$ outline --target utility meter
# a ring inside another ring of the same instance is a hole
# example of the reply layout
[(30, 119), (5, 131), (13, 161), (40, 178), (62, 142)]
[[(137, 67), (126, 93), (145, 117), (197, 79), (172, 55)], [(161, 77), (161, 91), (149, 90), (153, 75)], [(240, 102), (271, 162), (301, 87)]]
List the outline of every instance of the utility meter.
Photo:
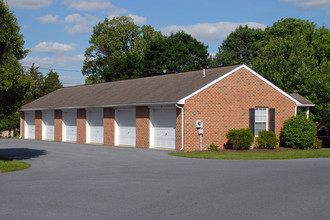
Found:
[(196, 120), (196, 128), (198, 129), (202, 129), (203, 128), (203, 124), (202, 120)]

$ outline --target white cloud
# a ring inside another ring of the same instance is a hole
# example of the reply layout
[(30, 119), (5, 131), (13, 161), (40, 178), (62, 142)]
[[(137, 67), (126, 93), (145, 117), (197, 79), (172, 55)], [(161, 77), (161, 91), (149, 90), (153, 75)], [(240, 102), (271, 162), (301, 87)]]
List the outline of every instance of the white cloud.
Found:
[(63, 53), (75, 50), (75, 46), (68, 44), (63, 44), (56, 42), (41, 42), (33, 48), (31, 48), (32, 53), (33, 52), (46, 53)]
[(38, 21), (42, 23), (50, 24), (53, 23), (57, 23), (58, 21), (59, 16), (54, 16), (50, 14), (47, 15), (42, 17), (37, 18), (37, 22)]
[(140, 25), (144, 25), (142, 24), (146, 23), (147, 19), (146, 17), (143, 17), (131, 14), (128, 14), (128, 17), (132, 18), (135, 24)]
[(265, 25), (260, 23), (252, 22), (232, 23), (234, 22), (220, 22), (216, 23), (206, 23), (196, 24), (188, 26), (181, 26), (173, 25), (162, 28), (161, 27), (161, 32), (166, 35), (170, 35), (171, 33), (175, 33), (179, 31), (184, 31), (184, 32), (189, 34), (196, 38), (198, 40), (203, 42), (220, 41), (224, 39), (225, 38), (238, 27), (247, 25), (251, 28), (258, 28), (263, 29), (267, 26)]
[(83, 54), (79, 54), (77, 55), (66, 55), (46, 57), (42, 58), (38, 57), (27, 57), (20, 61), (25, 66), (29, 66), (33, 64), (31, 63), (35, 63), (36, 66), (46, 67), (55, 66), (53, 65), (60, 66), (64, 66), (62, 67), (69, 66), (74, 66), (81, 67), (83, 64), (85, 57)]
[(36, 9), (45, 8), (51, 5), (52, 4), (52, 0), (9, 0), (8, 3), (9, 6), (15, 8), (32, 9)]
[(70, 34), (86, 34), (90, 33), (94, 25), (96, 25), (100, 20), (100, 19), (94, 16), (87, 14), (84, 16), (79, 15), (81, 14), (71, 14), (66, 17), (63, 22), (66, 23), (72, 23), (75, 25), (67, 25), (65, 26), (65, 30)]
[(66, 17), (64, 21), (64, 23), (77, 23), (81, 21), (82, 20), (82, 16), (79, 14), (73, 14), (66, 16)]
[(330, 1), (328, 0), (280, 0), (280, 1), (292, 3), (296, 5), (297, 7), (302, 8), (307, 8), (305, 9), (312, 8), (322, 8), (320, 9), (326, 8), (330, 9)]
[(71, 9), (81, 11), (92, 11), (106, 9), (112, 8), (114, 7), (110, 1), (108, 0), (64, 0), (63, 3), (64, 4), (68, 6), (68, 9)]

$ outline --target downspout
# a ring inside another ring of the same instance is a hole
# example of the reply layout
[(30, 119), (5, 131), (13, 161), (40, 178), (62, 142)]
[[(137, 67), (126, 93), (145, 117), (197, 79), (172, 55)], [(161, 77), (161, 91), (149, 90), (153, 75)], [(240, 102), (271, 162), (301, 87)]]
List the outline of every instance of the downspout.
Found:
[(183, 144), (184, 142), (184, 109), (180, 106), (177, 104), (176, 103), (176, 107), (180, 109), (181, 109), (181, 146), (180, 151), (182, 151), (184, 146)]

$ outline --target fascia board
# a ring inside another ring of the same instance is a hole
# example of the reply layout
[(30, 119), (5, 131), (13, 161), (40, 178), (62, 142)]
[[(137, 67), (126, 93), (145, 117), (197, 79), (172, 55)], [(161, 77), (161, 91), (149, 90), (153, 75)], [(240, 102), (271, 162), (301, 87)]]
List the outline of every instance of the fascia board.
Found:
[(313, 107), (316, 105), (314, 104), (297, 104), (298, 107)]

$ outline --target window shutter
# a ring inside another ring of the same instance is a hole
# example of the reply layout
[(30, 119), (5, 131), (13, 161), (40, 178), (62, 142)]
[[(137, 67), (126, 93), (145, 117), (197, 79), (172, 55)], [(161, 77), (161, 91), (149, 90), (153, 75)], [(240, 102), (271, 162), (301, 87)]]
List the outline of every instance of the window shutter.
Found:
[(275, 110), (276, 109), (272, 108), (270, 109), (269, 110), (269, 131), (271, 131), (275, 133)]
[(254, 136), (255, 136), (255, 110), (254, 108), (250, 108), (249, 111), (249, 126), (252, 131)]

